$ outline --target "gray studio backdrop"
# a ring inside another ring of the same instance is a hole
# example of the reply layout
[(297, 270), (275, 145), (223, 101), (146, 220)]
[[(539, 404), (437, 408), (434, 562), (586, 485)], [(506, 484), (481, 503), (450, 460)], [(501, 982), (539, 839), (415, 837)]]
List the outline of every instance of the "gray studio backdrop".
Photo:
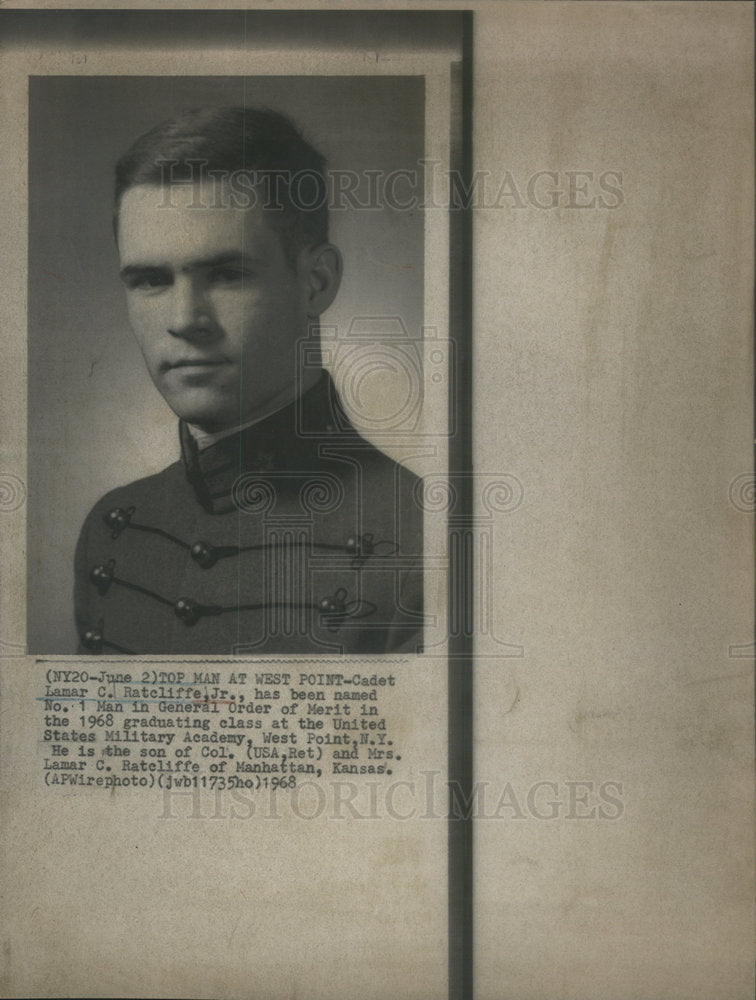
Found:
[[(326, 156), (332, 169), (363, 171), (410, 169), (421, 175), (424, 144), (424, 82), (422, 77), (290, 77), (35, 77), (30, 80), (29, 177), (28, 639), (30, 653), (69, 654), (77, 648), (72, 616), (73, 556), (80, 525), (91, 505), (107, 490), (162, 468), (178, 457), (176, 422), (151, 383), (128, 325), (111, 226), (112, 178), (114, 162), (137, 135), (183, 109), (202, 105), (261, 104), (289, 114)], [(400, 317), (412, 337), (419, 337), (423, 320), (423, 211), (384, 208), (374, 211), (341, 211), (332, 214), (332, 237), (344, 251), (345, 275), (339, 297), (322, 321), (345, 333), (356, 317)]]

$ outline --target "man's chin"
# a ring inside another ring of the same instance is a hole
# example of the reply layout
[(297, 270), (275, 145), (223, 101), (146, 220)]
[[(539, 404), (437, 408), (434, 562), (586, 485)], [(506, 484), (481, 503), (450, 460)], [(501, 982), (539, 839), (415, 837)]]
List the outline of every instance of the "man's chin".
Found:
[(232, 428), (261, 417), (287, 403), (297, 395), (293, 387), (286, 387), (285, 391), (274, 393), (260, 391), (253, 393), (249, 387), (243, 395), (238, 391), (222, 392), (212, 391), (216, 387), (202, 386), (186, 387), (180, 392), (172, 391), (174, 386), (161, 386), (163, 398), (178, 417), (205, 433), (212, 434)]
[(165, 400), (178, 418), (206, 433), (215, 433), (238, 425), (244, 421), (237, 407), (208, 400), (202, 401), (170, 398), (166, 395)]

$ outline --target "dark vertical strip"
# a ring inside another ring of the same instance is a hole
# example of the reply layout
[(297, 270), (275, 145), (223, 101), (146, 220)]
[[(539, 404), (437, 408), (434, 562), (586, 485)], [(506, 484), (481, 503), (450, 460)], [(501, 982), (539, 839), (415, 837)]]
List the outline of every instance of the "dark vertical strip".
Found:
[(450, 422), (449, 476), (455, 501), (451, 506), (448, 529), (449, 575), (448, 754), (449, 802), (448, 857), (449, 914), (449, 1000), (473, 1000), (473, 842), (472, 799), (473, 779), (472, 724), (473, 583), (472, 368), (472, 195), (473, 13), (462, 12), (462, 63), (452, 67), (452, 88), (450, 216), (450, 333), (454, 346), (449, 398)]

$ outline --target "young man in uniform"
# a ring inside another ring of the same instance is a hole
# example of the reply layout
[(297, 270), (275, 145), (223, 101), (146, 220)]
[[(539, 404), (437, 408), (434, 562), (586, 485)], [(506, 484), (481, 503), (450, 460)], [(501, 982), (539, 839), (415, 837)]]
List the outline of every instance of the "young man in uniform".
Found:
[(329, 241), (325, 162), (287, 118), (273, 112), (244, 107), (190, 110), (140, 137), (116, 167), (115, 231), (130, 320), (154, 384), (178, 417), (182, 459), (158, 474), (113, 491), (96, 504), (83, 526), (76, 557), (76, 620), (82, 651), (107, 654), (361, 653), (419, 649), (422, 638), (422, 511), (419, 479), (361, 438), (350, 424), (320, 357), (319, 317), (335, 300), (341, 277), (341, 254)]

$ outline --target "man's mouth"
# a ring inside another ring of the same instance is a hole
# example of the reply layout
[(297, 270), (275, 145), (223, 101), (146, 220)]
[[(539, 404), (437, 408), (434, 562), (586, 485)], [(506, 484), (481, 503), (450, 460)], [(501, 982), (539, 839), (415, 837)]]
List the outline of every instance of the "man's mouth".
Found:
[(194, 369), (199, 370), (209, 369), (219, 367), (229, 362), (224, 358), (210, 357), (212, 358), (197, 358), (181, 359), (174, 361), (161, 363), (161, 369), (164, 373), (173, 370), (185, 370), (190, 371)]

